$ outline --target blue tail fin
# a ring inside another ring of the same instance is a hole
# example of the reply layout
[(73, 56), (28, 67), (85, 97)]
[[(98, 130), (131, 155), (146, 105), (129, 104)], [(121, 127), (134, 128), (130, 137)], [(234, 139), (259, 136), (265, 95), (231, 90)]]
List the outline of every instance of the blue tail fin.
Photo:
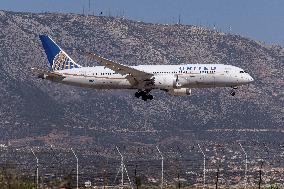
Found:
[(77, 64), (52, 40), (49, 36), (45, 35), (40, 35), (39, 37), (41, 41), (46, 54), (48, 59), (49, 65), (50, 70), (55, 71), (68, 69), (77, 68), (81, 67), (81, 66)]

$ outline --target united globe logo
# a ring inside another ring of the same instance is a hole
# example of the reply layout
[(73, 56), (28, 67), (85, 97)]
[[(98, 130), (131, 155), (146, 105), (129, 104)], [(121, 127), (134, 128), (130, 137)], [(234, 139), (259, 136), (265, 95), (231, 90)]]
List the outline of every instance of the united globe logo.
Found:
[(70, 69), (74, 67), (74, 64), (68, 57), (64, 52), (60, 51), (55, 57), (53, 61), (52, 70), (56, 71), (59, 70)]

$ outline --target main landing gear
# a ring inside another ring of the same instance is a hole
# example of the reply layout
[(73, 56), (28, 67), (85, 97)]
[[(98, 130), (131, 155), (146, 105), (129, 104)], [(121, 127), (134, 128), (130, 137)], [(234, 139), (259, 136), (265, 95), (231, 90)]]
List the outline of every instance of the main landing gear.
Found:
[(147, 101), (148, 99), (151, 100), (153, 99), (153, 96), (150, 94), (148, 93), (151, 91), (145, 91), (139, 90), (139, 91), (135, 93), (135, 97), (138, 98), (142, 97), (142, 100)]

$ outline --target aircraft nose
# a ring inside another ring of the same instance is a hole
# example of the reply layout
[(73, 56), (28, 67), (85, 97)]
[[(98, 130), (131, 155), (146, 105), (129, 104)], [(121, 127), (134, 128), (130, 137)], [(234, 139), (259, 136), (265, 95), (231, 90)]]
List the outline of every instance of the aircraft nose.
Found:
[(253, 82), (255, 80), (250, 76), (250, 74), (248, 78), (249, 82)]

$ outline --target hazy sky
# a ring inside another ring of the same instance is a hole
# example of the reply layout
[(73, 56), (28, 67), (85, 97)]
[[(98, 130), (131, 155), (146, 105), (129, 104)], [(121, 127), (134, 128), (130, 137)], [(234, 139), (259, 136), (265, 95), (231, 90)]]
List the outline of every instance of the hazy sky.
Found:
[[(284, 0), (91, 0), (91, 14), (94, 10), (97, 15), (101, 12), (105, 15), (120, 16), (124, 15), (126, 18), (148, 22), (157, 23), (177, 23), (180, 14), (182, 24), (189, 24), (206, 26), (211, 28), (215, 25), (217, 29), (228, 32), (236, 33), (269, 43), (284, 45)], [(89, 11), (89, 0), (0, 0), (0, 9), (18, 11), (41, 12), (65, 12), (82, 13), (85, 6), (85, 11)]]

